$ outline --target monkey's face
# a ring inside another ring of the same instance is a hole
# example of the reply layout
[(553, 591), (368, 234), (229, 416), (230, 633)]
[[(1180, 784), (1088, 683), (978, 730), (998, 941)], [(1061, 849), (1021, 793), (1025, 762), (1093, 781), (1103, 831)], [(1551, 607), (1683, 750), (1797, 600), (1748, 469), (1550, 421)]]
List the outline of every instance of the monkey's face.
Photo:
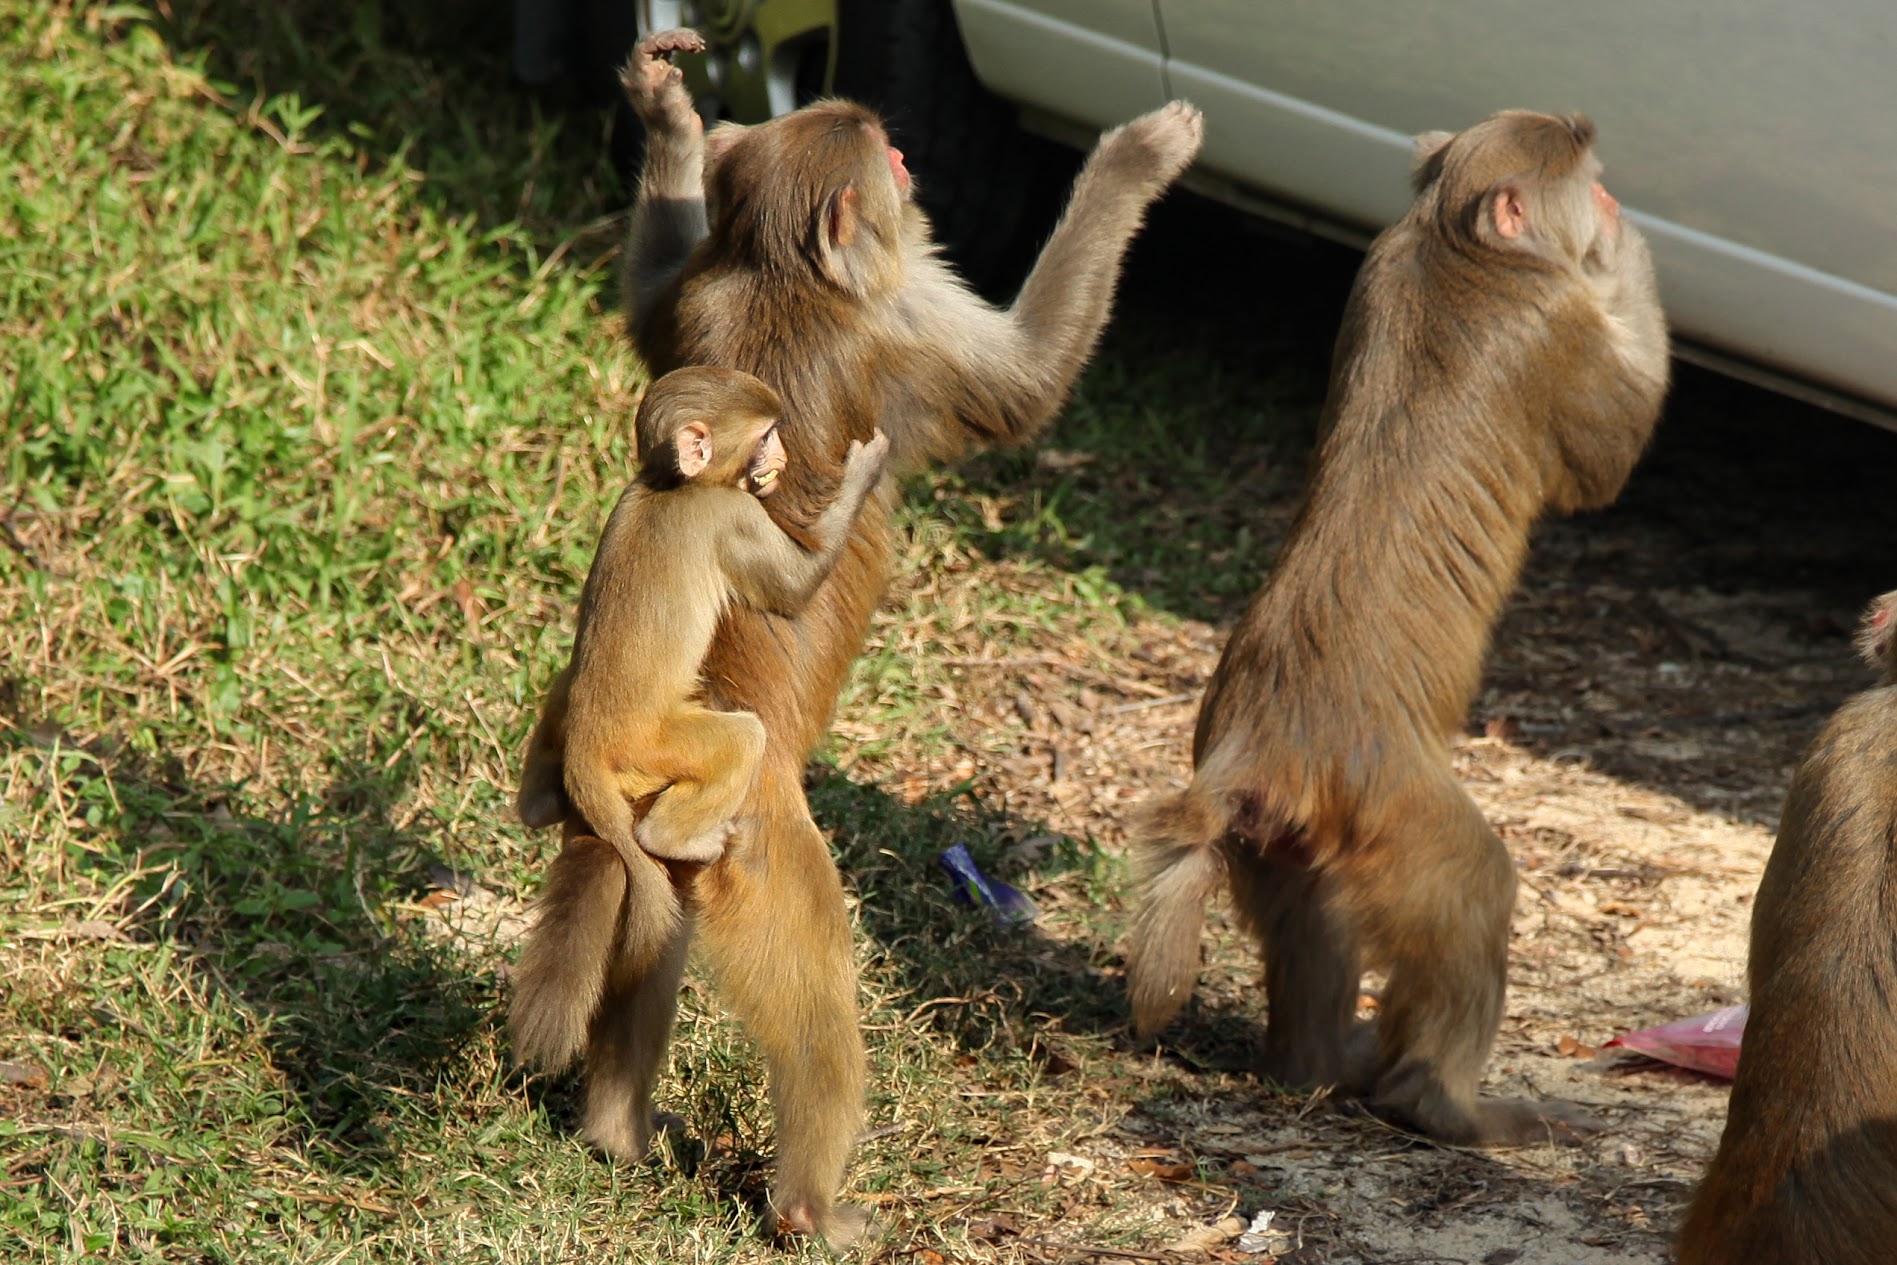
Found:
[(886, 135), (882, 139), (890, 171), (900, 198), (908, 201), (912, 196), (912, 183), (910, 174), (905, 167), (903, 153), (888, 142)]
[(742, 487), (758, 498), (768, 497), (776, 488), (778, 478), (786, 466), (787, 456), (779, 433), (777, 421), (773, 420), (757, 441), (742, 477)]
[(1874, 601), (1866, 612), (1859, 640), (1859, 648), (1866, 661), (1879, 672), (1884, 684), (1897, 684), (1897, 591), (1883, 595)]

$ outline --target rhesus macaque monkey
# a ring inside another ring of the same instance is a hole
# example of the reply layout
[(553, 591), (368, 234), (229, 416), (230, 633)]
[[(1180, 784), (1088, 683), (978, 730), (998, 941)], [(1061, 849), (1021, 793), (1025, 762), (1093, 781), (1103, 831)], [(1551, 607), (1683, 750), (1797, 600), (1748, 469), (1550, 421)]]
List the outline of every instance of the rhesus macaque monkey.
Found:
[[(1649, 438), (1668, 382), (1668, 343), (1645, 243), (1600, 184), (1587, 119), (1507, 111), (1460, 133), (1420, 137), (1413, 208), (1373, 243), (1346, 306), (1306, 502), (1269, 579), (1235, 629), (1200, 707), (1190, 788), (1151, 804), (1134, 833), (1140, 891), (1127, 954), (1135, 1028), (1149, 1036), (1170, 1022), (1195, 984), (1204, 903), (1223, 885), (1263, 951), (1268, 1008), (1263, 1071), (1285, 1085), (1333, 1085), (1410, 1127), (1450, 1142), (1507, 1145), (1546, 1135), (1548, 1119), (1581, 1124), (1569, 1106), (1479, 1099), (1476, 1089), (1501, 1016), (1515, 875), (1509, 854), (1451, 772), (1447, 748), (1477, 690), (1492, 623), (1516, 580), (1537, 516), (1604, 505), (1617, 495)], [(1359, 1029), (1354, 1019), (1363, 970), (1388, 970), (1379, 1018)]]
[[(1201, 116), (1182, 102), (1164, 107), (1103, 136), (1077, 179), (1068, 208), (1013, 305), (1001, 311), (980, 300), (934, 253), (903, 162), (872, 112), (830, 100), (751, 128), (722, 127), (707, 139), (668, 55), (703, 44), (689, 31), (644, 40), (623, 75), (629, 98), (646, 126), (646, 160), (624, 259), (630, 336), (655, 374), (697, 363), (743, 368), (770, 384), (785, 401), (780, 431), (789, 459), (770, 512), (792, 534), (806, 533), (853, 440), (868, 440), (879, 424), (890, 438), (892, 471), (952, 456), (975, 444), (1032, 441), (1058, 411), (1105, 326), (1125, 249), (1151, 203), (1189, 163), (1201, 143)], [(861, 515), (836, 568), (801, 615), (790, 617), (736, 604), (725, 611), (703, 669), (708, 706), (755, 712), (767, 735), (762, 770), (722, 856), (690, 877), (687, 916), (658, 966), (615, 973), (588, 1036), (586, 1134), (610, 1152), (636, 1156), (651, 1136), (651, 1085), (669, 1035), (686, 939), (696, 929), (725, 1001), (743, 1020), (767, 1061), (779, 1153), (770, 1201), (775, 1227), (847, 1245), (867, 1223), (863, 1211), (835, 1202), (862, 1118), (864, 1068), (848, 920), (837, 869), (805, 803), (801, 777), (888, 579), (893, 480)], [(570, 817), (568, 839), (590, 834)]]
[(1878, 597), (1867, 613), (1860, 649), (1879, 674), (1880, 685), (1848, 700), (1817, 737), (1791, 783), (1775, 845), (1756, 895), (1749, 960), (1750, 1009), (1722, 1142), (1684, 1222), (1679, 1265), (1881, 1265), (1897, 1255), (1897, 591)]
[[(690, 700), (719, 616), (733, 600), (791, 617), (800, 613), (830, 572), (868, 495), (881, 479), (889, 447), (885, 435), (851, 445), (840, 490), (811, 527), (809, 550), (782, 530), (763, 508), (788, 460), (778, 430), (782, 406), (775, 392), (750, 374), (731, 369), (692, 367), (671, 372), (647, 388), (635, 418), (641, 470), (610, 516), (582, 593), (572, 663), (556, 682), (530, 744), (516, 807), (529, 826), (550, 825), (566, 816), (567, 801), (619, 851), (703, 864), (721, 855), (735, 815), (754, 781), (764, 745), (764, 728), (751, 712), (712, 710)], [(659, 797), (635, 827), (632, 803), (655, 793)]]
[[(647, 968), (666, 954), (682, 919), (675, 881), (662, 862), (705, 864), (719, 857), (757, 774), (765, 743), (763, 724), (750, 712), (712, 710), (695, 701), (701, 666), (719, 617), (733, 601), (794, 617), (829, 573), (865, 501), (882, 477), (889, 441), (881, 434), (849, 446), (839, 490), (809, 529), (811, 550), (784, 533), (762, 506), (787, 464), (777, 430), (783, 406), (775, 392), (750, 374), (726, 368), (688, 367), (662, 376), (647, 389), (635, 419), (641, 471), (609, 518), (583, 590), (572, 662), (555, 681), (528, 748), (517, 805), (523, 822), (539, 827), (579, 812), (598, 835), (571, 840), (556, 859), (513, 989), (510, 1018), (517, 1058), (552, 1068), (564, 1067), (581, 1048), (611, 971)], [(636, 826), (633, 804), (657, 796)]]

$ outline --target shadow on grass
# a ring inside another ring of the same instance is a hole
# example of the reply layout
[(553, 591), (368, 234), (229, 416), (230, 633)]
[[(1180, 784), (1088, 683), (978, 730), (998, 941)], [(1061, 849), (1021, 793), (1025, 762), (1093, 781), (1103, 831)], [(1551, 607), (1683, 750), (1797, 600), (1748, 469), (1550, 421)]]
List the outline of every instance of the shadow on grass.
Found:
[(1057, 941), (1031, 924), (1003, 925), (956, 898), (956, 883), (938, 863), (942, 851), (958, 843), (967, 847), (985, 873), (1024, 889), (1058, 889), (1060, 900), (1086, 899), (1097, 910), (1119, 886), (1121, 865), (1095, 845), (980, 804), (972, 795), (938, 796), (909, 805), (882, 791), (829, 772), (809, 790), (813, 816), (834, 837), (839, 864), (859, 899), (862, 930), (870, 943), (877, 986), (922, 1003), (936, 998), (966, 999), (930, 1009), (927, 1021), (970, 1053), (997, 1047), (1035, 1053), (1038, 1033), (1052, 1025), (1076, 1032), (1106, 1033), (1124, 1024), (1125, 1014), (1113, 968), (1117, 958), (1111, 946)]
[(560, 239), (623, 204), (626, 193), (613, 169), (611, 47), (630, 46), (633, 4), (586, 3), (581, 48), (593, 51), (584, 71), (552, 93), (537, 94), (517, 85), (511, 65), (514, 18), (513, 0), (281, 0), (253, 5), (201, 0), (172, 0), (154, 21), (164, 39), (180, 57), (202, 53), (210, 78), (231, 88), (234, 108), (289, 93), (322, 112), (315, 131), (348, 137), (374, 162), (398, 159), (427, 176), (418, 195), (450, 217), (472, 216), (484, 229), (519, 220), (539, 239)]
[[(416, 835), (391, 821), (390, 808), (404, 790), (402, 776), (370, 761), (344, 765), (322, 797), (294, 802), (282, 816), (261, 817), (233, 808), (248, 788), (198, 786), (173, 759), (52, 748), (62, 798), (86, 818), (117, 824), (83, 863), (113, 876), (134, 875), (127, 905), (138, 910), (135, 932), (198, 960), (197, 978), (256, 1018), (256, 1032), (282, 1085), (299, 1105), (310, 1158), (326, 1168), (372, 1177), (406, 1152), (396, 1120), (433, 1096), (490, 1024), (498, 1000), (495, 973), (475, 974), (421, 934), (416, 919), (394, 919), (387, 910), (423, 890), (432, 857)], [(7, 730), (0, 743), (50, 750), (51, 738)], [(218, 1033), (218, 1044), (242, 1037)]]

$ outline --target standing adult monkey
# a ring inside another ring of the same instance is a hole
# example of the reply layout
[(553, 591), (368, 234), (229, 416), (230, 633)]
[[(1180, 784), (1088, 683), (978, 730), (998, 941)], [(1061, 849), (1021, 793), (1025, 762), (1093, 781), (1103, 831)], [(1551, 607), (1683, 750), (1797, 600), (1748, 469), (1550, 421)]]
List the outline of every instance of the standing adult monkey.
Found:
[(1878, 1265), (1891, 1259), (1897, 1243), (1897, 591), (1876, 599), (1866, 616), (1860, 649), (1879, 674), (1879, 686), (1849, 699), (1819, 735), (1791, 783), (1775, 845), (1756, 896), (1748, 965), (1751, 1009), (1721, 1145), (1686, 1217), (1680, 1243), (1679, 1265)]
[[(632, 341), (654, 375), (694, 363), (748, 370), (776, 390), (786, 405), (779, 430), (790, 460), (769, 508), (788, 532), (803, 531), (830, 499), (851, 440), (868, 441), (880, 423), (890, 442), (892, 472), (955, 455), (974, 444), (1033, 440), (1057, 412), (1105, 326), (1124, 251), (1151, 203), (1190, 162), (1202, 139), (1199, 113), (1177, 102), (1103, 136), (1078, 177), (1068, 207), (1013, 306), (1001, 311), (978, 299), (934, 254), (903, 163), (874, 114), (849, 102), (823, 102), (750, 129), (724, 126), (706, 138), (669, 54), (703, 47), (693, 32), (669, 32), (641, 43), (623, 79), (646, 130), (646, 160), (626, 250), (627, 307)], [(888, 579), (892, 482), (868, 503), (833, 574), (796, 619), (736, 606), (725, 614), (703, 669), (710, 705), (755, 712), (768, 734), (761, 773), (725, 855), (690, 879), (691, 918), (658, 969), (617, 973), (588, 1041), (586, 1135), (613, 1154), (639, 1155), (651, 1136), (650, 1088), (670, 1030), (686, 941), (696, 927), (723, 996), (764, 1051), (777, 1126), (778, 1158), (771, 1203), (777, 1226), (845, 1245), (862, 1230), (864, 1213), (834, 1202), (862, 1116), (864, 1069), (848, 921), (838, 873), (804, 800), (801, 778)], [(591, 833), (570, 819), (568, 838)]]
[[(1571, 1108), (1478, 1098), (1477, 1087), (1502, 1011), (1509, 926), (1516, 880), (1510, 856), (1451, 772), (1447, 747), (1476, 691), (1493, 621), (1516, 579), (1537, 516), (1603, 505), (1616, 497), (1650, 435), (1668, 380), (1668, 345), (1645, 244), (1600, 184), (1588, 120), (1508, 111), (1459, 134), (1421, 137), (1413, 208), (1371, 246), (1345, 313), (1307, 502), (1269, 579), (1230, 639), (1198, 715), (1192, 786), (1149, 807), (1135, 843), (1143, 880), (1128, 949), (1135, 1026), (1145, 1035), (1164, 1027), (1188, 997), (1197, 973), (1203, 904), (1228, 883), (1243, 924), (1261, 942), (1269, 1007), (1263, 1069), (1286, 1085), (1335, 1085), (1418, 1130), (1454, 1142), (1511, 1145), (1545, 1133), (1548, 1118), (1580, 1123)], [(1388, 968), (1379, 1020), (1362, 1032), (1353, 1028), (1361, 972)]]

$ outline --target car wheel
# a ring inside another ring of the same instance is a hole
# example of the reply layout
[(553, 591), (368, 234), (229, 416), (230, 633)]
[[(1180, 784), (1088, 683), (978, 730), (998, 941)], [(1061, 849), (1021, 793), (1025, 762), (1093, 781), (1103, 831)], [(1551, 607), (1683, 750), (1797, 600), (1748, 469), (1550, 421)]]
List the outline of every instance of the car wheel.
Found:
[(1018, 126), (1014, 107), (985, 88), (976, 78), (949, 0), (839, 0), (839, 39), (834, 81), (837, 94), (866, 102), (883, 114), (916, 179), (917, 197), (950, 256), (972, 280), (987, 290), (1003, 289), (1019, 279), (1037, 244), (1024, 229), (1041, 226), (1047, 201), (1036, 173), (1061, 166), (1043, 159), (1050, 146), (1026, 135)]

